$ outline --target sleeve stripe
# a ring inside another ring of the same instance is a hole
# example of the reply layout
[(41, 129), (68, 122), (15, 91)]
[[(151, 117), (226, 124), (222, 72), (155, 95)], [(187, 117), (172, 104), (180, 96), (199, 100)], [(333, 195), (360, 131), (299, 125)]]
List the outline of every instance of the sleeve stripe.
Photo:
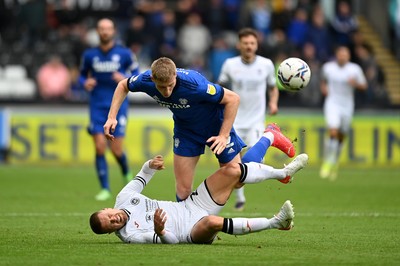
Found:
[(147, 184), (145, 179), (139, 176), (136, 176), (135, 179), (139, 181), (144, 185), (142, 186), (146, 186), (146, 184)]

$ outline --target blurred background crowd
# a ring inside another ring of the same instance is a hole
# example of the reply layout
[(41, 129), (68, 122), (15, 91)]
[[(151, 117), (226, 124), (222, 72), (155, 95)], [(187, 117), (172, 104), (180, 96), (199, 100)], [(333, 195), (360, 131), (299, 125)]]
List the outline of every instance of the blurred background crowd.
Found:
[[(99, 44), (95, 28), (98, 18), (111, 17), (116, 23), (118, 32), (117, 41), (130, 48), (136, 55), (142, 71), (148, 69), (153, 59), (166, 55), (176, 61), (178, 67), (196, 69), (212, 81), (216, 81), (224, 60), (237, 54), (236, 48), (237, 32), (241, 27), (252, 27), (259, 32), (259, 54), (269, 58), (277, 65), (286, 58), (291, 56), (302, 57), (310, 66), (313, 75), (309, 86), (300, 93), (281, 92), (280, 105), (317, 108), (322, 107), (322, 98), (319, 87), (321, 65), (332, 58), (334, 47), (343, 44), (351, 48), (353, 62), (359, 63), (366, 75), (369, 86), (367, 92), (356, 94), (357, 108), (391, 108), (400, 106), (400, 0), (375, 1), (312, 0), (149, 0), (0, 0), (0, 103), (87, 103), (87, 94), (78, 82), (80, 61), (83, 50)], [(378, 32), (367, 18), (379, 16), (386, 21), (386, 32)], [(369, 7), (371, 14), (361, 17), (363, 6), (378, 2), (378, 9)], [(139, 99), (138, 104), (150, 105), (155, 103)]]

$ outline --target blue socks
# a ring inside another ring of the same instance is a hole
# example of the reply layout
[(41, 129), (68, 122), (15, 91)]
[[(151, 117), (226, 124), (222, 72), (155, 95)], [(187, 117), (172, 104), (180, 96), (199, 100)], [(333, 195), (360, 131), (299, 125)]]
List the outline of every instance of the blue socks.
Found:
[(96, 155), (95, 163), (98, 176), (102, 189), (106, 189), (110, 190), (109, 182), (108, 177), (108, 166), (104, 155)]
[(122, 153), (121, 157), (115, 157), (117, 161), (121, 168), (122, 174), (125, 176), (129, 171), (129, 169), (127, 161), (127, 157), (125, 153)]
[(261, 137), (259, 141), (252, 147), (246, 152), (242, 159), (242, 163), (255, 162), (260, 163), (262, 162), (267, 150), (270, 146), (271, 145), (271, 141), (267, 138), (265, 137)]

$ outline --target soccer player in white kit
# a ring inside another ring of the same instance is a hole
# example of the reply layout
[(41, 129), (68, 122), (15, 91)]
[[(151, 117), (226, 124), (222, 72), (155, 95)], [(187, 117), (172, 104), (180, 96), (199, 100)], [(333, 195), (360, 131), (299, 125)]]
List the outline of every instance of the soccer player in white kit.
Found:
[(321, 178), (329, 178), (333, 180), (337, 177), (338, 164), (344, 140), (350, 129), (355, 106), (354, 93), (354, 89), (363, 90), (367, 90), (367, 83), (363, 72), (360, 66), (354, 63), (350, 62), (350, 51), (346, 46), (341, 46), (336, 49), (336, 60), (325, 63), (322, 68), (322, 78), (321, 89), (322, 93), (325, 97), (324, 107), (323, 107), (326, 125), (328, 129), (329, 138), (325, 143), (325, 151), (324, 160), (320, 172)]
[(270, 179), (282, 180), (288, 177), (291, 181), (295, 173), (306, 166), (308, 159), (307, 154), (300, 154), (290, 163), (282, 169), (278, 169), (259, 163), (252, 162), (248, 163), (230, 163), (219, 169), (205, 180), (188, 198), (180, 202), (162, 201), (150, 199), (140, 193), (149, 182), (157, 170), (164, 169), (164, 162), (162, 156), (157, 156), (145, 163), (141, 170), (131, 182), (126, 185), (118, 195), (114, 208), (107, 208), (92, 214), (90, 218), (90, 226), (95, 233), (102, 234), (115, 232), (118, 237), (125, 243), (160, 243), (171, 244), (182, 243), (211, 244), (218, 232), (222, 232), (234, 235), (242, 235), (269, 229), (291, 230), (293, 223), (294, 213), (292, 203), (287, 199), (276, 216), (269, 218), (224, 218), (217, 215), (226, 203), (233, 189), (239, 185), (251, 183), (257, 183)]
[[(276, 86), (275, 71), (274, 65), (272, 61), (256, 54), (258, 46), (257, 32), (253, 29), (249, 28), (245, 28), (239, 31), (237, 47), (241, 55), (226, 60), (223, 65), (217, 82), (226, 88), (230, 88), (240, 96), (240, 103), (234, 123), (234, 127), (236, 131), (250, 149), (255, 144), (263, 133), (265, 128), (266, 104), (267, 90), (269, 97), (268, 106), (270, 115), (275, 115), (278, 111), (278, 104), (279, 92)], [(236, 199), (235, 210), (243, 210), (245, 202), (244, 188), (236, 189)]]

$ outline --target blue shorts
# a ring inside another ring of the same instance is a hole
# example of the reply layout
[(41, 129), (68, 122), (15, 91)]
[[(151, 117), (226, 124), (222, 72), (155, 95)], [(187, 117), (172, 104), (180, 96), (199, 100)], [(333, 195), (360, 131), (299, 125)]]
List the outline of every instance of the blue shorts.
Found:
[[(195, 157), (204, 154), (206, 145), (210, 147), (212, 143), (206, 143), (207, 139), (202, 136), (197, 135), (190, 131), (183, 130), (179, 130), (174, 132), (173, 143), (174, 147), (173, 150), (175, 154), (186, 157)], [(232, 129), (228, 141), (228, 143), (224, 151), (220, 154), (216, 156), (220, 163), (227, 163), (231, 161), (246, 145), (242, 140), (236, 133), (234, 129)]]
[[(103, 126), (107, 120), (109, 109), (107, 108), (90, 108), (90, 124), (88, 127), (88, 133), (92, 135), (99, 134), (104, 134), (104, 130)], [(121, 137), (125, 136), (125, 134), (127, 123), (127, 112), (128, 108), (121, 108), (118, 113), (117, 115), (117, 119), (118, 123), (115, 130), (113, 134), (116, 137)]]

